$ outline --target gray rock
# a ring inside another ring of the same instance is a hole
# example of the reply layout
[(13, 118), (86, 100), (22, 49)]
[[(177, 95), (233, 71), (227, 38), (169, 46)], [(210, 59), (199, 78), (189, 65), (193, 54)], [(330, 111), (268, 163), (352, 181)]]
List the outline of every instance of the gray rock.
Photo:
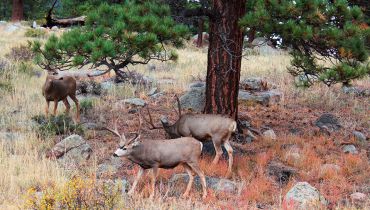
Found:
[(150, 96), (151, 98), (155, 99), (160, 97), (164, 95), (162, 92), (161, 92), (154, 94)]
[(298, 182), (296, 185), (291, 188), (285, 196), (284, 199), (284, 203), (288, 206), (293, 209), (310, 209), (316, 206), (321, 203), (323, 205), (327, 205), (328, 203), (318, 190), (306, 182)]
[(206, 83), (204, 82), (199, 81), (197, 82), (196, 82), (189, 84), (189, 87), (190, 89), (195, 88), (199, 88), (207, 86), (206, 85)]
[(97, 124), (92, 122), (89, 122), (82, 124), (83, 128), (87, 129), (88, 130), (94, 130), (99, 128), (100, 126)]
[(102, 90), (108, 91), (109, 90), (113, 89), (115, 85), (114, 82), (115, 81), (104, 81), (106, 82), (102, 82), (101, 85)]
[(57, 31), (59, 28), (56, 26), (54, 26), (50, 29), (53, 31)]
[(262, 138), (265, 140), (276, 140), (277, 138), (276, 134), (275, 133), (272, 129), (269, 129), (265, 131), (262, 133)]
[(194, 111), (199, 112), (203, 111), (205, 104), (205, 87), (193, 87), (186, 93), (179, 98), (180, 100), (181, 107), (184, 109), (189, 109)]
[(288, 183), (289, 179), (297, 173), (297, 169), (293, 168), (294, 167), (287, 166), (280, 162), (276, 161), (272, 161), (268, 164), (267, 169), (267, 171), (269, 175), (275, 177), (275, 179), (278, 183), (283, 185), (287, 183)]
[(158, 93), (159, 91), (157, 87), (153, 87), (148, 93), (148, 96), (153, 96), (153, 95)]
[(353, 134), (356, 140), (360, 142), (366, 142), (367, 139), (365, 135), (362, 133), (358, 131), (353, 131)]
[(11, 141), (23, 139), (25, 137), (22, 134), (13, 132), (0, 132), (0, 140), (6, 140)]
[(110, 176), (118, 172), (118, 171), (123, 165), (122, 161), (120, 158), (116, 157), (109, 157), (111, 158), (101, 164), (98, 165), (97, 168), (96, 174), (98, 178), (105, 178)]
[[(210, 177), (206, 176), (206, 180), (207, 188), (209, 188), (213, 190), (217, 193), (228, 193), (232, 194), (237, 192), (238, 188), (236, 182), (231, 181), (227, 179), (223, 179), (212, 177)], [(171, 177), (169, 183), (170, 181), (171, 186), (174, 186), (176, 185), (180, 182), (187, 184), (189, 180), (189, 178), (188, 174), (182, 173), (184, 174), (176, 174)], [(194, 183), (195, 183), (195, 187), (199, 190), (201, 189), (201, 184), (199, 176), (195, 176)], [(176, 190), (177, 189), (172, 189), (175, 187), (172, 187), (171, 191), (172, 190)]]
[(16, 31), (20, 29), (20, 24), (12, 24), (8, 25), (5, 29), (5, 33), (6, 32), (10, 33)]
[(4, 25), (8, 23), (5, 21), (0, 21), (0, 25)]
[(125, 99), (122, 101), (126, 104), (128, 104), (138, 106), (145, 106), (146, 104), (147, 103), (143, 100), (139, 98), (128, 98), (130, 99)]
[(267, 85), (267, 82), (264, 80), (260, 78), (247, 78), (243, 80), (239, 83), (239, 88), (244, 90), (253, 91), (265, 91), (267, 87), (264, 85)]
[(319, 128), (323, 130), (327, 130), (330, 131), (330, 132), (339, 130), (342, 126), (341, 126), (337, 117), (332, 114), (328, 113), (324, 113), (315, 121), (315, 125), (319, 127)]
[(36, 29), (38, 27), (36, 21), (33, 21), (32, 25), (33, 26), (31, 27)]
[(73, 167), (77, 166), (89, 159), (92, 152), (92, 150), (90, 146), (81, 136), (77, 135), (74, 134), (64, 139), (55, 145), (47, 156), (51, 157), (55, 156), (58, 160), (58, 162), (68, 167), (70, 166)]
[(147, 67), (149, 71), (155, 71), (156, 69), (156, 65), (154, 64), (148, 64)]
[(355, 146), (353, 145), (345, 145), (342, 150), (343, 150), (344, 153), (357, 154), (358, 154), (358, 152)]
[(244, 102), (252, 105), (255, 104), (260, 104), (264, 106), (268, 106), (270, 105), (277, 104), (280, 102), (282, 95), (283, 94), (275, 90), (259, 92), (252, 93), (247, 91), (241, 90), (239, 90), (238, 99), (240, 102)]
[(342, 89), (343, 93), (347, 94), (351, 94), (357, 96), (365, 97), (369, 97), (370, 95), (370, 89), (361, 88), (357, 87), (349, 86), (343, 86)]

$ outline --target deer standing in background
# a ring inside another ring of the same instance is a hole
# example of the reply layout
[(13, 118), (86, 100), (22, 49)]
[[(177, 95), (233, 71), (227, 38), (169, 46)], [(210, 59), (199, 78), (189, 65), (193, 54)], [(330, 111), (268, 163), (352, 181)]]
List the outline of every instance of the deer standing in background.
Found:
[(145, 170), (151, 169), (152, 173), (151, 182), (151, 189), (150, 198), (153, 198), (155, 193), (155, 184), (159, 169), (159, 168), (170, 169), (174, 168), (179, 165), (182, 165), (185, 169), (189, 176), (189, 180), (185, 191), (182, 197), (188, 197), (194, 178), (193, 173), (196, 173), (200, 178), (203, 192), (202, 199), (206, 198), (207, 194), (205, 176), (199, 166), (199, 161), (203, 144), (192, 137), (185, 137), (172, 140), (147, 140), (145, 141), (139, 140), (140, 135), (135, 132), (135, 137), (129, 140), (126, 140), (124, 133), (120, 134), (117, 129), (117, 121), (115, 124), (115, 130), (105, 128), (120, 138), (119, 148), (114, 152), (113, 156), (120, 157), (122, 156), (139, 165), (140, 167), (131, 189), (127, 194), (133, 194), (137, 185)]
[[(237, 126), (236, 121), (225, 116), (213, 114), (181, 114), (181, 108), (180, 103), (178, 98), (177, 98), (179, 113), (179, 118), (174, 124), (170, 125), (166, 117), (161, 117), (161, 122), (165, 131), (171, 138), (188, 137), (193, 137), (199, 141), (203, 141), (212, 140), (216, 153), (216, 154), (211, 164), (217, 164), (222, 154), (222, 145), (224, 146), (228, 154), (228, 170), (226, 176), (229, 177), (231, 176), (233, 161), (233, 149), (229, 141), (231, 136), (236, 130)], [(153, 127), (150, 129), (158, 129), (163, 127), (156, 127), (153, 123), (149, 108), (147, 108), (149, 117), (149, 121), (146, 121)]]
[(66, 113), (68, 114), (70, 110), (70, 105), (67, 98), (68, 96), (75, 102), (76, 106), (76, 121), (79, 122), (79, 104), (78, 100), (76, 96), (76, 81), (73, 77), (69, 76), (58, 76), (58, 72), (49, 72), (47, 76), (44, 84), (42, 88), (42, 93), (45, 98), (47, 103), (45, 108), (46, 116), (48, 116), (49, 110), (50, 101), (54, 101), (54, 106), (53, 115), (56, 115), (58, 104), (59, 101), (63, 101), (66, 107)]

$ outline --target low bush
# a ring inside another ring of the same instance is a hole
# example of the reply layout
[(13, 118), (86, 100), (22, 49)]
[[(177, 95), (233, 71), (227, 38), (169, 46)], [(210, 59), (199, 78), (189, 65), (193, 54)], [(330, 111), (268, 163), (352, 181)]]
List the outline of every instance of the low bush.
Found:
[(47, 136), (54, 135), (58, 135), (76, 133), (81, 135), (85, 132), (83, 132), (83, 128), (79, 125), (74, 123), (71, 117), (63, 114), (64, 115), (51, 116), (47, 118), (43, 115), (37, 115), (31, 118), (39, 124), (38, 131), (39, 134), (44, 137)]
[(27, 29), (26, 33), (25, 31), (25, 35), (26, 37), (39, 38), (45, 38), (46, 36), (47, 35), (45, 30), (39, 29), (29, 28), (31, 29)]
[(4, 56), (11, 60), (16, 61), (29, 61), (34, 58), (34, 55), (29, 46), (24, 45), (21, 45), (11, 48), (11, 51), (7, 54)]
[(82, 113), (86, 113), (87, 111), (92, 109), (94, 104), (92, 103), (94, 103), (93, 99), (86, 98), (88, 99), (84, 99), (80, 101), (80, 110)]

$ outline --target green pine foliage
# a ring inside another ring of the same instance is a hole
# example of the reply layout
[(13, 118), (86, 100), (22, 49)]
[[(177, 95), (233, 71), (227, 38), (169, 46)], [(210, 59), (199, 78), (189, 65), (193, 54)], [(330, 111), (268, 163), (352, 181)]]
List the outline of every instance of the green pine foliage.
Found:
[[(252, 0), (248, 2), (248, 11), (245, 16), (241, 19), (240, 24), (246, 28), (253, 28), (258, 31), (258, 35), (267, 37), (274, 41), (278, 39), (282, 39), (281, 48), (290, 48), (290, 52), (293, 58), (289, 72), (305, 81), (301, 84), (311, 85), (316, 81), (321, 81), (328, 85), (340, 82), (347, 84), (352, 80), (360, 78), (370, 74), (370, 69), (368, 60), (369, 56), (369, 49), (366, 45), (366, 39), (369, 39), (370, 31), (366, 24), (364, 24), (364, 16), (360, 8), (356, 6), (349, 6), (347, 0), (338, 0), (334, 1), (322, 0)], [(332, 65), (324, 65), (324, 63), (329, 63)]]
[(170, 10), (168, 6), (161, 4), (156, 4), (150, 1), (146, 1), (140, 4), (133, 1), (126, 1), (125, 3), (113, 5), (103, 4), (96, 9), (90, 12), (87, 16), (85, 26), (73, 29), (65, 33), (61, 37), (51, 36), (44, 45), (37, 41), (33, 42), (33, 50), (36, 54), (36, 62), (43, 68), (49, 70), (67, 70), (76, 67), (80, 67), (90, 65), (94, 68), (104, 66), (120, 74), (124, 68), (130, 65), (145, 64), (154, 59), (162, 61), (174, 60), (178, 57), (175, 52), (167, 50), (167, 46), (181, 47), (183, 43), (183, 38), (188, 35), (188, 29), (184, 25), (176, 24), (170, 16)]

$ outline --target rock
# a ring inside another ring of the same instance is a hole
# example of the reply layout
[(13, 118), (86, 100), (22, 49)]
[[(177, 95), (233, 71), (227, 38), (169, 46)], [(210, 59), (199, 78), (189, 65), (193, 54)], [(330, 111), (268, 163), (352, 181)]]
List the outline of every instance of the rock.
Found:
[(366, 142), (367, 139), (365, 135), (362, 133), (358, 131), (353, 131), (353, 134), (355, 138), (358, 142)]
[(328, 113), (324, 113), (315, 121), (315, 125), (319, 127), (321, 129), (325, 131), (327, 131), (326, 130), (330, 132), (339, 130), (342, 126), (341, 126), (337, 117), (332, 114)]
[(288, 183), (289, 179), (297, 173), (297, 171), (295, 168), (288, 166), (287, 166), (280, 162), (276, 161), (272, 161), (268, 164), (267, 169), (267, 171), (269, 175), (275, 177), (275, 179), (279, 184), (284, 185)]
[(239, 84), (239, 88), (244, 90), (253, 91), (266, 91), (268, 89), (267, 86), (267, 81), (264, 80), (260, 78), (249, 78), (242, 80)]
[(355, 202), (362, 202), (366, 201), (367, 197), (366, 194), (358, 192), (354, 193), (353, 192), (350, 196), (351, 200)]
[(351, 94), (356, 96), (365, 97), (369, 97), (370, 95), (370, 89), (361, 88), (357, 87), (349, 86), (343, 86), (342, 89), (343, 93), (347, 94)]
[(153, 96), (153, 95), (158, 93), (159, 91), (157, 87), (153, 87), (148, 93), (147, 95), (149, 96)]
[(273, 91), (268, 91), (258, 92), (252, 93), (247, 91), (241, 90), (239, 90), (238, 98), (239, 102), (244, 102), (250, 104), (260, 104), (264, 106), (269, 106), (274, 104), (278, 104), (280, 102), (282, 95), (282, 93), (275, 90)]
[(320, 166), (320, 175), (321, 177), (327, 175), (331, 175), (332, 173), (336, 173), (336, 174), (340, 172), (341, 169), (340, 166), (339, 166), (335, 164), (322, 164), (324, 165)]
[(54, 26), (50, 29), (53, 31), (57, 31), (59, 28), (56, 26)]
[(146, 104), (147, 103), (143, 100), (139, 98), (128, 98), (130, 99), (125, 99), (122, 101), (126, 104), (128, 104), (136, 106), (145, 106)]
[(5, 28), (5, 32), (11, 33), (15, 31), (19, 30), (21, 25), (16, 23), (12, 24), (10, 24)]
[(246, 136), (245, 135), (245, 140), (247, 143), (251, 143), (257, 139), (257, 137), (249, 130), (248, 129)]
[(106, 178), (118, 172), (118, 171), (123, 165), (123, 163), (121, 159), (117, 157), (110, 157), (110, 159), (98, 165), (97, 168), (96, 174), (98, 178)]
[(58, 162), (62, 163), (63, 165), (70, 166), (77, 166), (89, 159), (92, 152), (92, 150), (90, 146), (81, 136), (77, 135), (74, 134), (64, 139), (55, 145), (47, 155), (47, 157), (51, 158), (54, 157), (58, 159)]
[(150, 96), (151, 98), (155, 99), (160, 97), (164, 95), (164, 94), (160, 92), (155, 94), (154, 94)]
[(272, 129), (269, 129), (265, 131), (262, 133), (262, 138), (265, 140), (276, 140), (277, 138), (276, 134), (275, 133)]
[(207, 86), (206, 85), (206, 83), (204, 82), (199, 81), (197, 82), (196, 82), (189, 84), (189, 89), (195, 88), (199, 88)]
[(289, 209), (312, 209), (313, 207), (317, 207), (318, 204), (327, 205), (328, 202), (325, 199), (319, 192), (319, 191), (308, 183), (306, 182), (298, 182), (296, 185), (291, 188), (285, 196), (283, 201), (285, 205)]
[[(236, 193), (238, 189), (237, 184), (236, 182), (231, 181), (227, 179), (223, 179), (212, 177), (210, 177), (206, 176), (206, 180), (207, 188), (209, 188), (213, 190), (217, 193), (228, 193), (232, 194)], [(169, 190), (173, 191), (176, 190), (173, 186), (175, 186), (179, 184), (179, 182), (186, 184), (188, 183), (189, 178), (188, 174), (182, 173), (184, 174), (174, 174), (170, 179), (169, 183), (170, 183), (172, 187), (170, 188), (173, 188)], [(195, 183), (195, 187), (199, 190), (201, 189), (201, 184), (199, 176), (195, 176), (194, 183)], [(184, 192), (179, 192), (182, 193)]]
[(7, 22), (5, 21), (0, 21), (0, 26), (3, 25), (7, 24)]
[(32, 28), (36, 29), (38, 27), (36, 21), (33, 21), (32, 26)]
[(0, 132), (0, 140), (5, 140), (12, 141), (19, 140), (24, 138), (24, 136), (19, 133), (9, 132)]
[(357, 154), (358, 154), (358, 152), (355, 146), (353, 145), (345, 145), (342, 150), (343, 150), (344, 153)]
[(242, 127), (245, 128), (250, 128), (251, 127), (251, 123), (250, 122), (246, 120), (243, 120), (239, 122)]
[(202, 87), (193, 87), (186, 93), (179, 98), (180, 100), (181, 107), (184, 109), (189, 109), (198, 112), (202, 112), (204, 108), (205, 104), (205, 88), (204, 86)]
[(97, 124), (92, 122), (89, 122), (82, 124), (83, 128), (87, 129), (88, 130), (93, 130), (98, 129), (101, 127)]

